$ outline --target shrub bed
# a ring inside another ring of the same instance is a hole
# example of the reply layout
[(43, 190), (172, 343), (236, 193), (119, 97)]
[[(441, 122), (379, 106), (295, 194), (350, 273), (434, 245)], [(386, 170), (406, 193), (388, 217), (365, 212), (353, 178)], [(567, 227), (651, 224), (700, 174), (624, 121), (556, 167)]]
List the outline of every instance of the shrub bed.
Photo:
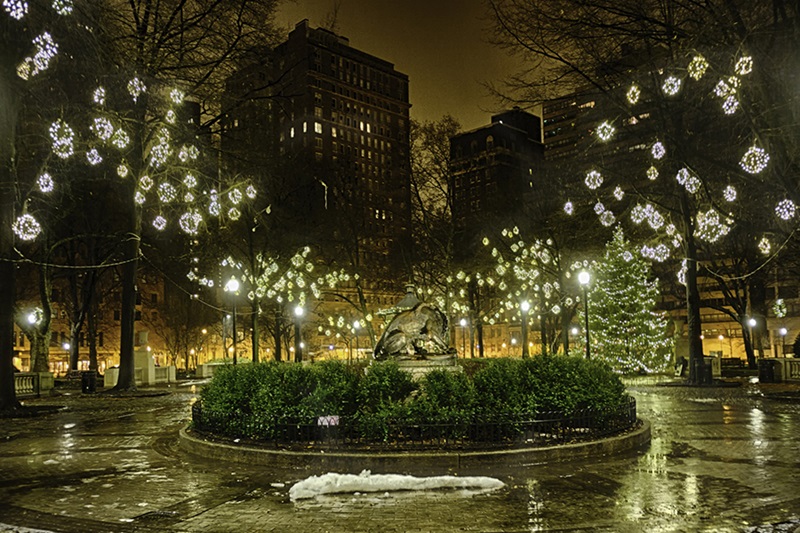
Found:
[[(525, 432), (524, 421), (536, 419), (537, 414), (548, 413), (548, 417), (574, 417), (588, 409), (594, 413), (621, 412), (629, 400), (617, 375), (601, 362), (562, 356), (538, 356), (527, 359), (496, 359), (481, 364), (473, 373), (433, 370), (417, 382), (394, 362), (373, 363), (367, 370), (337, 362), (325, 362), (308, 365), (265, 363), (222, 367), (216, 371), (212, 380), (200, 393), (205, 429), (230, 436), (257, 439), (314, 440), (313, 431), (322, 417), (334, 416), (349, 440), (380, 442), (424, 439), (427, 433), (439, 439), (476, 439), (475, 421), (491, 422), (491, 439), (511, 438)], [(312, 428), (304, 434), (297, 433), (301, 427)], [(286, 437), (287, 427), (294, 437)]]

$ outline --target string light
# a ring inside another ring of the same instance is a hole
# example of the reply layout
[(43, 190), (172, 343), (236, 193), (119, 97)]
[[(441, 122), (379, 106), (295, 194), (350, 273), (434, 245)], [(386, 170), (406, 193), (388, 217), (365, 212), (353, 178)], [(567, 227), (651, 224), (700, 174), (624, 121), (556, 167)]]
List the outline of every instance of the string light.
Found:
[(162, 128), (159, 133), (156, 145), (151, 148), (150, 155), (150, 165), (156, 168), (158, 168), (165, 164), (171, 153), (172, 149), (169, 144), (170, 138), (169, 132), (166, 128)]
[(16, 220), (12, 225), (12, 229), (19, 238), (25, 241), (30, 241), (35, 239), (41, 232), (41, 226), (31, 214), (24, 214), (19, 217)]
[(170, 93), (170, 97), (175, 104), (180, 104), (182, 103), (185, 96), (183, 92), (178, 89), (172, 89)]
[(776, 204), (775, 211), (778, 217), (785, 221), (791, 219), (795, 216), (796, 210), (796, 205), (791, 199), (785, 199)]
[(190, 189), (194, 188), (197, 184), (197, 180), (195, 176), (191, 174), (187, 174), (184, 179), (183, 182), (186, 187)]
[(709, 65), (706, 59), (701, 55), (696, 55), (692, 60), (688, 66), (688, 70), (689, 76), (695, 80), (698, 80), (702, 78), (708, 68)]
[(729, 233), (730, 228), (727, 224), (722, 222), (718, 213), (712, 208), (705, 212), (699, 211), (696, 217), (696, 222), (695, 236), (708, 242), (713, 243)]
[(728, 115), (734, 114), (738, 110), (739, 102), (735, 96), (731, 95), (725, 98), (722, 105), (723, 112)]
[(117, 129), (114, 133), (111, 139), (111, 143), (117, 148), (122, 149), (126, 148), (130, 141), (130, 137), (125, 131), (121, 129)]
[(198, 232), (199, 226), (202, 221), (202, 217), (199, 213), (195, 212), (187, 212), (182, 215), (179, 220), (179, 224), (182, 230), (187, 233), (193, 235)]
[(139, 183), (140, 188), (145, 191), (149, 191), (155, 182), (147, 175), (145, 175), (140, 178)]
[(108, 140), (112, 135), (114, 131), (114, 128), (110, 121), (107, 118), (99, 117), (94, 119), (93, 124), (90, 126), (90, 130), (99, 138), (104, 141)]
[(50, 136), (53, 142), (52, 147), (52, 151), (59, 157), (63, 159), (69, 158), (74, 152), (73, 139), (74, 141), (74, 131), (61, 119), (58, 120), (52, 124), (49, 130)]
[(230, 200), (234, 205), (238, 205), (242, 200), (243, 196), (241, 191), (240, 190), (235, 188), (236, 189), (231, 190), (228, 195)]
[(601, 224), (607, 227), (613, 225), (616, 220), (615, 215), (609, 210), (605, 210), (600, 216), (600, 220)]
[(739, 59), (736, 63), (734, 69), (737, 74), (742, 75), (746, 75), (752, 72), (753, 66), (753, 60), (751, 56), (744, 56)]
[(253, 199), (255, 199), (257, 195), (257, 191), (255, 187), (252, 185), (248, 185), (245, 192), (248, 198)]
[(652, 181), (657, 179), (659, 175), (658, 169), (654, 166), (651, 166), (647, 171), (646, 173), (648, 178)]
[(134, 195), (134, 202), (140, 205), (144, 204), (144, 203), (146, 199), (145, 195), (140, 191), (136, 191)]
[(653, 247), (645, 245), (641, 248), (641, 253), (643, 256), (653, 260), (657, 262), (664, 262), (669, 258), (670, 254), (669, 248), (663, 244), (658, 244), (657, 246)]
[(240, 218), (241, 214), (240, 210), (234, 207), (233, 207), (229, 209), (228, 213), (228, 217), (232, 220), (236, 221)]
[(195, 198), (195, 196), (190, 192), (186, 192), (186, 193), (184, 196), (184, 202), (186, 203), (190, 203), (194, 202)]
[(700, 188), (701, 184), (700, 180), (695, 176), (690, 173), (686, 168), (681, 168), (678, 172), (676, 176), (677, 181), (684, 186), (687, 191), (691, 194), (695, 194)]
[(28, 13), (28, 2), (20, 0), (3, 0), (3, 6), (6, 12), (13, 18), (20, 20)]
[(572, 215), (574, 211), (574, 207), (572, 202), (571, 201), (567, 201), (564, 205), (563, 209), (566, 214), (568, 215)]
[(674, 76), (668, 76), (664, 81), (662, 88), (663, 92), (668, 95), (672, 96), (678, 93), (680, 89), (681, 85), (681, 80)]
[(54, 188), (54, 182), (50, 174), (46, 173), (42, 173), (44, 174), (40, 175), (37, 181), (39, 186), (40, 191), (44, 193), (50, 193)]
[(165, 119), (169, 124), (175, 124), (176, 120), (176, 115), (174, 111), (170, 109), (171, 110), (168, 110), (166, 114)]
[(620, 186), (616, 186), (614, 190), (613, 194), (616, 199), (616, 200), (621, 201), (623, 198), (625, 194), (623, 190)]
[(602, 141), (606, 141), (610, 140), (613, 136), (616, 130), (613, 125), (605, 121), (597, 127), (597, 135)]
[(126, 165), (123, 164), (119, 164), (117, 168), (117, 173), (120, 178), (124, 178), (128, 176), (129, 171)]
[(603, 213), (605, 211), (605, 207), (602, 203), (598, 201), (595, 205), (594, 208), (595, 213), (599, 215)]
[(71, 14), (74, 8), (73, 1), (71, 0), (53, 0), (52, 7), (58, 15), (65, 16)]
[(159, 215), (158, 214), (153, 221), (153, 225), (157, 230), (162, 231), (166, 228), (167, 222), (167, 221), (163, 216)]
[(747, 172), (751, 174), (757, 174), (763, 171), (767, 166), (769, 160), (769, 156), (763, 148), (752, 146), (747, 151), (740, 162), (740, 166)]
[(723, 196), (726, 201), (730, 202), (734, 202), (737, 197), (737, 191), (733, 186), (729, 185), (723, 190)]
[(137, 101), (140, 95), (146, 91), (146, 86), (143, 81), (138, 78), (139, 77), (135, 77), (128, 82), (127, 87), (128, 92), (132, 97), (134, 102), (138, 102)]
[(93, 95), (93, 102), (101, 106), (105, 104), (106, 91), (103, 87), (99, 87), (94, 90)]
[(641, 91), (638, 86), (634, 84), (628, 90), (626, 95), (629, 103), (633, 105), (637, 103), (641, 95)]
[(161, 183), (158, 188), (158, 192), (159, 200), (163, 203), (169, 203), (175, 200), (177, 196), (177, 190), (172, 184), (168, 183)]
[(759, 250), (762, 254), (766, 255), (770, 254), (771, 250), (771, 244), (768, 238), (765, 235), (760, 241), (758, 245)]
[(740, 82), (739, 78), (734, 76), (730, 76), (727, 80), (720, 80), (715, 87), (715, 95), (721, 98), (726, 98), (735, 95), (737, 92)]
[(602, 175), (596, 170), (591, 170), (593, 171), (588, 172), (585, 179), (585, 183), (587, 187), (593, 190), (596, 189), (602, 185), (603, 181)]
[(91, 148), (93, 149), (88, 150), (86, 154), (86, 158), (91, 165), (95, 166), (101, 163), (103, 159), (96, 148)]
[(652, 145), (651, 150), (652, 157), (657, 160), (661, 159), (666, 155), (666, 150), (663, 144), (659, 140)]

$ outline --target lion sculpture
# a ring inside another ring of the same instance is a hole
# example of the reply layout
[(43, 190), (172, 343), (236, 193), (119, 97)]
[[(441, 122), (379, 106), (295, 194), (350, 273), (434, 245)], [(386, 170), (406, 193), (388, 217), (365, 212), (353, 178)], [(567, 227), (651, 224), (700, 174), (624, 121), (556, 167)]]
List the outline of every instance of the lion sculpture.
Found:
[(400, 313), (390, 322), (377, 343), (374, 352), (375, 359), (383, 360), (391, 357), (425, 359), (427, 355), (436, 354), (452, 354), (454, 350), (449, 347), (446, 340), (448, 331), (448, 322), (446, 317), (440, 310), (426, 303), (419, 303), (412, 308)]

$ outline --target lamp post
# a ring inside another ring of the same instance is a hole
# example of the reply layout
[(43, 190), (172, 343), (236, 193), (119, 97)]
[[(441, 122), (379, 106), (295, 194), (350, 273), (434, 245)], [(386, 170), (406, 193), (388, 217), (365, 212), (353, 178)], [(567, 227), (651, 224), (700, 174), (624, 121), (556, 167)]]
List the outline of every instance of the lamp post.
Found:
[(301, 319), (304, 314), (304, 309), (301, 305), (297, 305), (294, 310), (295, 318), (295, 322), (294, 326), (295, 332), (295, 347), (294, 354), (295, 362), (302, 362), (303, 350), (303, 344), (301, 340)]
[(353, 323), (354, 333), (355, 331), (356, 349), (356, 360), (358, 360), (359, 348), (359, 337), (360, 321), (356, 319)]
[(530, 303), (526, 300), (521, 302), (520, 306), (521, 314), (521, 331), (522, 353), (522, 357), (525, 358), (529, 357), (528, 334), (528, 312), (530, 309)]
[(585, 324), (586, 348), (586, 358), (590, 359), (590, 343), (589, 320), (589, 315), (588, 286), (591, 280), (590, 275), (587, 271), (581, 271), (578, 276), (579, 283), (582, 285), (584, 300)]
[(225, 291), (232, 294), (232, 299), (233, 303), (232, 308), (232, 346), (233, 364), (237, 365), (237, 349), (236, 316), (236, 295), (238, 294), (239, 286), (238, 280), (232, 276), (230, 280), (226, 284), (224, 288)]
[(461, 318), (459, 323), (462, 329), (462, 358), (466, 358), (465, 346), (466, 342), (466, 330), (467, 322), (466, 318)]
[(785, 340), (786, 336), (788, 332), (787, 328), (783, 327), (779, 330), (782, 340), (782, 355), (785, 359), (786, 354), (785, 347), (786, 347)]

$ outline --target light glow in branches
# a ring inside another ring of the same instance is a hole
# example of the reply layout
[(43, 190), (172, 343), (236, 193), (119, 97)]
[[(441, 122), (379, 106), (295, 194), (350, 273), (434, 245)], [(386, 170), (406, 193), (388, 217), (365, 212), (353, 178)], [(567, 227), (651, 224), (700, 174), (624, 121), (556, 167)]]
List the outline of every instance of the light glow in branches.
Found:
[(50, 126), (49, 133), (52, 140), (52, 151), (59, 157), (63, 159), (69, 158), (74, 152), (74, 132), (70, 126), (60, 118)]
[(101, 106), (105, 104), (106, 90), (102, 87), (97, 87), (93, 93), (93, 102)]
[(751, 56), (746, 56), (739, 58), (736, 63), (734, 69), (737, 74), (742, 75), (746, 75), (752, 72), (753, 68), (753, 60)]
[(95, 166), (101, 163), (103, 159), (96, 148), (92, 148), (86, 152), (86, 156), (87, 160), (91, 165)]
[(619, 201), (623, 200), (624, 194), (625, 194), (623, 190), (620, 186), (616, 186), (613, 193), (614, 197)]
[(723, 196), (726, 201), (730, 202), (734, 202), (737, 197), (737, 191), (732, 185), (727, 185), (723, 192)]
[(138, 98), (145, 92), (147, 88), (143, 81), (138, 78), (139, 77), (135, 77), (128, 82), (127, 87), (128, 92), (132, 97), (134, 102), (137, 102)]
[(676, 176), (678, 183), (685, 187), (686, 190), (691, 194), (697, 193), (700, 188), (701, 184), (700, 180), (695, 176), (690, 173), (687, 168), (681, 168), (678, 172)]
[(714, 243), (722, 237), (728, 234), (730, 230), (729, 221), (723, 222), (720, 217), (719, 213), (713, 209), (709, 209), (706, 213), (701, 211), (697, 213), (696, 220), (695, 236), (710, 243)]
[(251, 199), (255, 199), (257, 195), (257, 191), (255, 187), (252, 185), (248, 185), (245, 191), (246, 196)]
[(3, 0), (3, 7), (6, 12), (13, 18), (17, 20), (22, 20), (28, 12), (29, 5), (27, 1), (19, 0)]
[(796, 204), (792, 200), (788, 199), (784, 199), (776, 205), (775, 210), (777, 216), (783, 220), (787, 221), (791, 219), (795, 216), (796, 212)]
[(758, 247), (761, 253), (765, 255), (769, 255), (771, 251), (771, 243), (769, 239), (765, 236), (760, 241), (758, 244)]
[(638, 101), (641, 95), (641, 91), (637, 85), (633, 84), (628, 90), (626, 94), (627, 99), (630, 104), (635, 105)]
[(50, 174), (45, 172), (39, 176), (37, 182), (39, 186), (40, 191), (44, 193), (50, 193), (54, 188), (54, 182)]
[(99, 138), (104, 141), (110, 139), (114, 132), (114, 127), (111, 122), (111, 121), (106, 118), (102, 117), (98, 117), (94, 119), (93, 123), (90, 127), (90, 130)]
[(162, 231), (166, 228), (167, 224), (167, 221), (163, 216), (159, 215), (155, 217), (153, 221), (153, 225), (157, 230)]
[(52, 8), (56, 11), (56, 13), (62, 16), (70, 15), (74, 8), (73, 0), (53, 0), (52, 4)]
[(574, 207), (572, 202), (571, 201), (567, 201), (564, 205), (563, 209), (566, 214), (568, 215), (572, 215), (574, 211)]
[(202, 221), (202, 217), (199, 213), (195, 212), (189, 212), (182, 214), (179, 220), (179, 225), (183, 231), (188, 234), (193, 235), (197, 234), (200, 224)]
[(666, 150), (663, 144), (659, 140), (652, 145), (651, 150), (652, 157), (657, 160), (661, 159), (666, 155)]
[(701, 55), (696, 55), (692, 60), (688, 66), (688, 70), (689, 76), (695, 80), (699, 80), (702, 78), (709, 66), (707, 60)]
[(586, 174), (585, 183), (588, 188), (594, 190), (601, 186), (603, 182), (603, 178), (601, 174), (596, 170), (592, 170)]
[(16, 219), (12, 226), (13, 232), (22, 240), (27, 241), (34, 240), (41, 232), (41, 226), (31, 214), (24, 214)]
[(666, 95), (673, 96), (678, 93), (681, 87), (681, 80), (674, 76), (668, 76), (664, 81), (662, 88), (663, 91)]
[(605, 121), (599, 125), (596, 132), (599, 138), (603, 141), (608, 141), (612, 138), (616, 131), (615, 127), (608, 122), (609, 121)]
[(769, 154), (762, 148), (755, 146), (751, 146), (741, 159), (740, 166), (747, 172), (751, 174), (757, 174), (763, 171), (767, 167), (769, 160)]
[(655, 166), (650, 166), (652, 167), (649, 167), (646, 173), (648, 178), (652, 181), (656, 180), (657, 179), (659, 175), (659, 171), (658, 170)]

